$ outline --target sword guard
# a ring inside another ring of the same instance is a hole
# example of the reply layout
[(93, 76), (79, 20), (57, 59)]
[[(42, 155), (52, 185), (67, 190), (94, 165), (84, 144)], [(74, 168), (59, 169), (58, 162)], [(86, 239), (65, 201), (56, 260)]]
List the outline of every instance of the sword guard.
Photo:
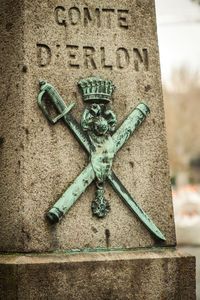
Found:
[[(72, 103), (68, 108), (65, 103), (62, 99), (61, 97), (52, 85), (43, 80), (41, 80), (40, 83), (40, 89), (41, 91), (38, 96), (38, 104), (41, 109), (48, 120), (53, 124), (54, 124), (58, 121), (63, 117), (65, 117), (68, 112), (74, 107), (75, 103)], [(42, 100), (44, 94), (47, 94), (48, 97), (54, 105), (60, 114), (54, 118), (52, 118), (45, 104)]]
[(75, 103), (71, 103), (73, 104), (70, 104), (70, 106), (66, 108), (63, 112), (64, 113), (59, 114), (58, 116), (53, 119), (52, 119), (50, 115), (49, 116), (50, 120), (51, 118), (51, 123), (54, 124), (67, 114), (75, 105)]

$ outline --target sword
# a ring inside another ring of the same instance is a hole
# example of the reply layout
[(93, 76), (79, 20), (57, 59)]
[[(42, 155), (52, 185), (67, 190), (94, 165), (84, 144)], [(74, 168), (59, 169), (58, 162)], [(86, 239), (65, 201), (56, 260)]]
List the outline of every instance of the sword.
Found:
[[(75, 104), (73, 102), (68, 108), (67, 106), (53, 86), (41, 79), (40, 83), (40, 87), (41, 91), (38, 96), (38, 104), (41, 109), (49, 121), (53, 124), (54, 124), (63, 117), (64, 122), (68, 125), (78, 140), (84, 147), (87, 151), (89, 153), (90, 153), (90, 149), (92, 145), (88, 137), (86, 136), (81, 127), (70, 112), (72, 108), (73, 108)], [(45, 104), (42, 100), (44, 94), (47, 94), (60, 114), (55, 118), (53, 119), (48, 111)]]
[(113, 171), (112, 170), (112, 174), (108, 176), (108, 180), (113, 188), (118, 194), (130, 210), (137, 216), (139, 220), (143, 222), (143, 223), (151, 233), (152, 233), (158, 238), (164, 241), (166, 240), (165, 236), (162, 233), (158, 228), (148, 216), (144, 211), (137, 203), (132, 197), (126, 189), (121, 182), (117, 177)]
[[(40, 81), (41, 91), (38, 97), (38, 104), (49, 121), (54, 124), (61, 118), (63, 118), (65, 122), (72, 130), (79, 141), (90, 155), (90, 149), (92, 146), (88, 137), (86, 136), (81, 127), (72, 115), (70, 111), (74, 104), (71, 104), (68, 108), (53, 86), (44, 81)], [(95, 174), (90, 163), (82, 172), (56, 203), (52, 209), (47, 214), (47, 218), (52, 222), (58, 222), (62, 217), (70, 208), (85, 190), (90, 183), (95, 179)], [(164, 236), (156, 226), (134, 200), (116, 176), (112, 170), (110, 175), (107, 177), (111, 185), (120, 196), (126, 204), (146, 226), (152, 233), (162, 240), (166, 240)], [(144, 120), (149, 112), (149, 108), (141, 102), (134, 111), (130, 114), (113, 136), (116, 147), (115, 155), (135, 130)], [(47, 93), (60, 114), (56, 118), (52, 119), (42, 100), (44, 93)]]

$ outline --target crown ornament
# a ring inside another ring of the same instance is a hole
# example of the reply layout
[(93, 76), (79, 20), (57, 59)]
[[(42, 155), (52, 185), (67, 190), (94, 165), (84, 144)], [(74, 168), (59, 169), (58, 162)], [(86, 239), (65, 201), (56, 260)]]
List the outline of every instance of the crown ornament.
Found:
[(81, 79), (78, 83), (79, 86), (81, 87), (83, 96), (83, 100), (87, 102), (94, 102), (94, 101), (98, 103), (103, 102), (110, 102), (112, 97), (112, 93), (115, 88), (114, 84), (110, 81), (99, 78), (93, 77), (88, 77), (90, 78)]

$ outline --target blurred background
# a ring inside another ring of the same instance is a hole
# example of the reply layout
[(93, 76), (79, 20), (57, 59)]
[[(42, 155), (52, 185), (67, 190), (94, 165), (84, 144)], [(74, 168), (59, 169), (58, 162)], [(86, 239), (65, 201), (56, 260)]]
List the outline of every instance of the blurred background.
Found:
[(161, 71), (165, 109), (170, 169), (175, 217), (176, 230), (178, 246), (181, 250), (186, 251), (196, 256), (197, 262), (197, 299), (200, 299), (200, 0), (156, 0), (156, 6), (158, 35), (160, 54)]

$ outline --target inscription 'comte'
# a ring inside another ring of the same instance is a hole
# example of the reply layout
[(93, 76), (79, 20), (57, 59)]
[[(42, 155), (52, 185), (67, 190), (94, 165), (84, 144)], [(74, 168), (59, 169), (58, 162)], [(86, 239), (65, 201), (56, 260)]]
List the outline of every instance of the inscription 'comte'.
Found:
[[(38, 66), (43, 67), (48, 66), (53, 60), (54, 62), (61, 57), (63, 57), (63, 63), (70, 69), (78, 69), (82, 68), (87, 69), (108, 69), (106, 70), (118, 69), (120, 70), (132, 67), (136, 72), (141, 71), (149, 71), (149, 62), (148, 51), (146, 48), (140, 49), (136, 48), (128, 49), (124, 47), (116, 47), (113, 51), (108, 53), (108, 50), (104, 47), (82, 46), (75, 45), (71, 45), (67, 44), (66, 46), (57, 45), (56, 49), (58, 49), (60, 54), (57, 53), (57, 50), (53, 50), (47, 45), (37, 43), (37, 52)], [(60, 49), (62, 47), (62, 55)]]
[(55, 20), (58, 25), (65, 26), (83, 26), (85, 27), (92, 26), (107, 28), (109, 29), (116, 26), (123, 30), (129, 28), (130, 18), (129, 11), (126, 9), (100, 8), (90, 9), (87, 7), (82, 7), (82, 8), (74, 6), (69, 8), (68, 9), (62, 6), (57, 6), (55, 9)]

